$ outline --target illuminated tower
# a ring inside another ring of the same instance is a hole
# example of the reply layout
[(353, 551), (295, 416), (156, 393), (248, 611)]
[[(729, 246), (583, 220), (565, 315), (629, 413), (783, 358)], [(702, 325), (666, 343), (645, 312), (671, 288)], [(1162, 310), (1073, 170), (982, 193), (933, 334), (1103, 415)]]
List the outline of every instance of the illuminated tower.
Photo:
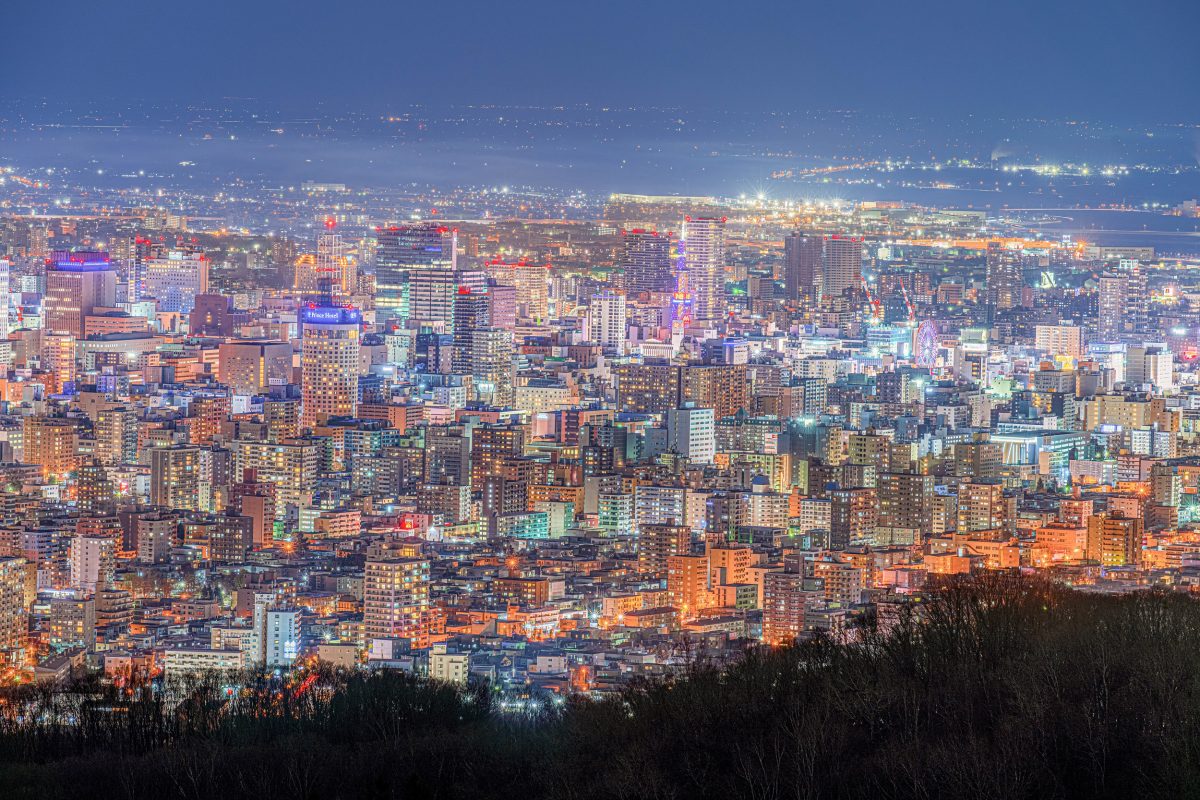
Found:
[(354, 294), (357, 288), (357, 268), (353, 260), (349, 258), (341, 235), (336, 229), (336, 222), (331, 216), (324, 221), (324, 230), (318, 235), (312, 287), (303, 287), (304, 290), (331, 294), (337, 297), (344, 297)]
[(409, 272), (438, 269), (453, 272), (457, 267), (457, 230), (434, 223), (423, 222), (378, 229), (375, 255), (376, 303), (379, 309), (392, 311), (394, 316), (404, 316), (403, 311), (407, 305)]
[(194, 247), (170, 248), (145, 262), (145, 286), (146, 294), (156, 299), (159, 310), (189, 314), (195, 306), (195, 296), (207, 293), (209, 288), (209, 261), (203, 251)]
[(358, 378), (362, 313), (356, 309), (311, 303), (301, 310), (302, 336), (302, 353), (301, 358), (302, 380), (301, 390), (302, 402), (301, 427), (310, 428), (333, 416), (353, 416), (357, 410)]
[(90, 251), (54, 251), (46, 273), (46, 293), (44, 303), (44, 329), (52, 333), (67, 333), (80, 340), (84, 335), (85, 319), (97, 307), (113, 307), (116, 300), (116, 274), (112, 267), (107, 253)]
[(635, 229), (630, 231), (623, 231), (621, 266), (624, 272), (625, 288), (628, 294), (633, 295), (645, 292), (670, 292), (675, 289), (670, 258), (670, 236), (649, 230)]
[(819, 236), (803, 235), (797, 231), (785, 237), (784, 272), (785, 297), (790, 300), (797, 300), (802, 297), (817, 298), (820, 294), (820, 281), (822, 277), (823, 242)]
[(1020, 305), (1022, 292), (1021, 251), (1005, 248), (1000, 242), (989, 242), (986, 257), (986, 280), (987, 302), (993, 311), (1010, 309)]
[(858, 237), (833, 235), (825, 237), (823, 244), (821, 297), (839, 297), (848, 289), (857, 290), (862, 281), (863, 240)]
[(725, 218), (697, 218), (687, 217), (684, 224), (685, 258), (688, 286), (693, 298), (693, 316), (696, 321), (712, 321), (721, 319), (725, 312)]

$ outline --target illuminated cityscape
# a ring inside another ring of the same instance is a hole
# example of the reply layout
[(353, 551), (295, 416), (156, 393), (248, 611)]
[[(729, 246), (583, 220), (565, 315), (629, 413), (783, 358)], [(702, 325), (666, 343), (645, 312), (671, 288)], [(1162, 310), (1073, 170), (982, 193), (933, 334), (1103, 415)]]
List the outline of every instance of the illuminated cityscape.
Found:
[[(11, 99), (0, 100), (0, 797), (96, 797), (275, 797), (1089, 797), (1180, 796), (1196, 779), (1200, 554), (1200, 128), (1159, 91), (1194, 105), (1196, 11), (1102, 12), (1091, 36), (1152, 27), (1174, 43), (1122, 80), (1103, 78), (1092, 49), (967, 14), (972, 34), (882, 10), (841, 44), (813, 43), (811, 103), (794, 98), (782, 55), (749, 56), (787, 42), (742, 20), (663, 29), (712, 52), (681, 74), (632, 23), (536, 21), (554, 8), (490, 19), (494, 41), (530, 44), (528, 72), (485, 61), (505, 59), (454, 11), (452, 25), (415, 11), (411, 30), (437, 30), (454, 55), (414, 42), (412, 56), (367, 23), (261, 20), (266, 44), (195, 20), (212, 61), (145, 75), (69, 52), (33, 71), (18, 43)], [(80, 13), (68, 29), (111, 48), (155, 10)], [(365, 67), (330, 66), (345, 94), (306, 64), (283, 76), (274, 61), (333, 57), (333, 45), (364, 53)], [(999, 76), (998, 47), (1035, 41), (1046, 71)], [(821, 11), (802, 40), (846, 29), (843, 11)], [(958, 38), (981, 36), (981, 70)], [(937, 72), (944, 88), (905, 88)], [(49, 25), (28, 12), (23, 37)]]

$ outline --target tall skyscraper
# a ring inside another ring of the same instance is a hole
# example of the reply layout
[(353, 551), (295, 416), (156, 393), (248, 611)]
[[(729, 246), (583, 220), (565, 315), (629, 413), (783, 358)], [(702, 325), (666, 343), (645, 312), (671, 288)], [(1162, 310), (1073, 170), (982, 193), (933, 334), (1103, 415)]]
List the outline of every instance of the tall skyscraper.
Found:
[(697, 218), (687, 217), (683, 229), (683, 245), (688, 287), (693, 297), (693, 319), (699, 322), (710, 322), (722, 319), (725, 313), (725, 218)]
[(549, 293), (551, 272), (548, 266), (529, 263), (523, 259), (511, 263), (496, 259), (485, 264), (485, 271), (489, 279), (499, 284), (515, 287), (516, 312), (519, 318), (539, 322), (545, 321), (549, 316)]
[(823, 241), (821, 237), (794, 232), (785, 238), (784, 271), (785, 297), (789, 300), (797, 300), (802, 297), (817, 298), (820, 294), (820, 284), (823, 268)]
[(1100, 341), (1107, 342), (1114, 342), (1120, 339), (1123, 329), (1123, 320), (1125, 296), (1126, 276), (1112, 273), (1104, 273), (1099, 280), (1099, 289), (1097, 327), (1097, 334)]
[(113, 307), (116, 301), (116, 276), (107, 253), (94, 251), (54, 251), (47, 266), (44, 308), (44, 327), (48, 332), (69, 334), (78, 339), (83, 338), (85, 331), (85, 318), (98, 307)]
[(340, 233), (336, 228), (336, 221), (331, 217), (325, 220), (324, 227), (318, 236), (315, 263), (314, 284), (309, 291), (341, 297), (345, 297), (354, 293), (357, 287), (357, 267), (347, 254), (347, 250)]
[(333, 416), (353, 416), (357, 410), (360, 345), (361, 311), (350, 308), (309, 304), (301, 310), (302, 336), (301, 368), (302, 372), (302, 405), (301, 426), (309, 428)]
[(986, 288), (988, 305), (995, 311), (1010, 309), (1020, 305), (1022, 289), (1022, 251), (1005, 248), (1000, 242), (989, 242), (986, 255)]
[(401, 316), (408, 303), (408, 276), (410, 272), (436, 269), (453, 271), (457, 270), (457, 230), (436, 223), (423, 222), (377, 229), (377, 245), (375, 253), (376, 305), (383, 312), (392, 312), (394, 316)]
[(0, 258), (0, 339), (7, 339), (10, 329), (10, 312), (12, 305), (10, 287), (11, 264), (9, 260)]
[(473, 293), (486, 291), (486, 276), (481, 271), (434, 268), (411, 271), (408, 275), (409, 304), (407, 318), (415, 324), (432, 326), (436, 331), (450, 334), (454, 333), (454, 302), (460, 290), (465, 289)]
[(833, 235), (824, 237), (823, 246), (821, 293), (822, 297), (839, 297), (848, 289), (856, 290), (860, 287), (862, 280), (863, 239), (859, 237)]
[(628, 294), (635, 295), (645, 292), (672, 292), (675, 288), (674, 277), (670, 257), (670, 235), (651, 230), (635, 229), (623, 232), (621, 266), (624, 272), (624, 285)]

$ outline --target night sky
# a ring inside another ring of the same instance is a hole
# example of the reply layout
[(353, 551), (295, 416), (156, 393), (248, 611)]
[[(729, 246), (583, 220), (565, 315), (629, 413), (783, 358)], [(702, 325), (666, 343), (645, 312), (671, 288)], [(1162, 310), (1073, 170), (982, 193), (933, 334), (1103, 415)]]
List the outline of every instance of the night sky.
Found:
[(1200, 115), (1200, 4), (1191, 0), (914, 0), (726, 2), (520, 0), (515, 2), (372, 0), (115, 0), (6, 3), (4, 56), (0, 82), (7, 98), (44, 97), (195, 102), (230, 96), (265, 98), (286, 106), (305, 107), (322, 100), (332, 107), (386, 108), (409, 102), (446, 103), (678, 105), (691, 108), (908, 110), (938, 114), (1041, 114), (1099, 119), (1196, 120)]

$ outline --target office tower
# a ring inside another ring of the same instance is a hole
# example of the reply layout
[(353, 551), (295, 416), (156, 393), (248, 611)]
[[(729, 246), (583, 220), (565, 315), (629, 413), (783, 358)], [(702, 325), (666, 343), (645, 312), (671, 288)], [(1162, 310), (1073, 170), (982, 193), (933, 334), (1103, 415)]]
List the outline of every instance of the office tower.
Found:
[(407, 318), (413, 326), (429, 325), (435, 332), (454, 333), (454, 313), (455, 299), (459, 293), (486, 293), (486, 275), (480, 271), (440, 269), (413, 270), (409, 275), (408, 281), (409, 301)]
[(858, 291), (862, 281), (863, 240), (859, 237), (832, 235), (824, 237), (821, 276), (821, 297), (826, 298), (839, 298), (848, 290)]
[(786, 572), (767, 572), (763, 577), (763, 601), (762, 636), (764, 643), (774, 646), (793, 644), (804, 629), (809, 593), (805, 591), (803, 577), (800, 573)]
[(1160, 347), (1130, 346), (1126, 351), (1125, 383), (1131, 386), (1150, 385), (1160, 392), (1167, 392), (1174, 389), (1174, 359), (1170, 350)]
[(631, 296), (651, 292), (672, 292), (676, 289), (670, 254), (670, 235), (651, 230), (635, 229), (630, 231), (622, 231), (622, 252), (620, 265), (624, 273), (624, 285), (626, 293)]
[(785, 298), (789, 300), (798, 300), (805, 297), (815, 299), (821, 295), (820, 286), (823, 269), (823, 239), (817, 235), (808, 235), (794, 232), (784, 238), (784, 276)]
[(451, 358), (451, 369), (454, 374), (468, 375), (472, 373), (472, 363), (475, 333), (491, 327), (490, 287), (479, 291), (461, 285), (454, 296), (453, 315), (453, 344)]
[(40, 466), (43, 478), (55, 477), (64, 480), (79, 465), (79, 425), (76, 419), (35, 415), (23, 419), (23, 463)]
[(1021, 298), (1023, 282), (1022, 275), (1022, 251), (1006, 248), (1001, 242), (989, 242), (986, 253), (985, 280), (988, 306), (993, 310), (1004, 310), (1013, 308), (1021, 304)]
[(25, 598), (25, 588), (27, 571), (27, 563), (24, 558), (14, 557), (0, 557), (0, 664), (15, 665), (22, 663), (21, 652), (24, 646), (28, 629)]
[(70, 596), (53, 597), (50, 602), (49, 625), (49, 643), (52, 650), (59, 651), (76, 648), (91, 649), (96, 644), (96, 610), (94, 598), (80, 592)]
[(677, 524), (648, 524), (641, 525), (638, 537), (638, 572), (642, 574), (665, 574), (668, 568), (668, 560), (672, 557), (690, 552), (691, 532), (689, 526)]
[(116, 276), (107, 253), (91, 251), (54, 251), (46, 271), (46, 292), (44, 302), (44, 329), (52, 333), (68, 334), (80, 340), (85, 334), (85, 318), (99, 307), (114, 307), (116, 299)]
[(377, 558), (366, 561), (364, 580), (364, 631), (366, 639), (387, 638), (407, 639), (415, 646), (422, 646), (428, 638), (429, 582), (430, 562), (422, 558)]
[(145, 261), (145, 288), (147, 296), (156, 298), (158, 310), (188, 314), (194, 309), (196, 296), (207, 293), (209, 289), (209, 260), (201, 249), (194, 247), (178, 247), (161, 251)]
[(98, 409), (94, 419), (94, 455), (103, 465), (112, 465), (135, 462), (137, 455), (137, 412), (129, 406), (114, 406)]
[(691, 464), (712, 464), (716, 453), (716, 441), (715, 424), (713, 408), (689, 408), (667, 410), (666, 419), (668, 449), (690, 460)]
[(593, 295), (589, 300), (588, 319), (590, 331), (590, 338), (607, 351), (613, 351), (619, 354), (623, 352), (626, 340), (626, 325), (627, 309), (625, 296), (608, 291)]
[(310, 304), (301, 310), (302, 334), (301, 368), (302, 372), (301, 392), (302, 397), (301, 428), (310, 428), (332, 417), (353, 417), (357, 408), (360, 347), (361, 312), (354, 309)]
[(99, 590), (107, 587), (112, 583), (115, 573), (116, 539), (106, 536), (88, 536), (78, 535), (70, 540), (70, 585), (74, 588), (93, 594)]
[(167, 447), (157, 447), (150, 450), (151, 479), (150, 484), (150, 500), (151, 504), (173, 509), (196, 510), (200, 509), (200, 447), (180, 444)]
[(319, 469), (318, 445), (310, 439), (280, 442), (236, 441), (230, 443), (234, 453), (234, 475), (245, 475), (247, 470), (253, 470), (258, 480), (274, 485), (277, 517), (285, 516), (288, 506), (298, 508), (308, 503), (316, 486)]
[(430, 270), (457, 271), (457, 230), (433, 223), (423, 222), (377, 229), (377, 244), (375, 254), (376, 303), (381, 312), (391, 312), (391, 316), (402, 316), (409, 305), (409, 273)]
[(693, 318), (699, 322), (709, 322), (721, 320), (725, 317), (725, 228), (726, 220), (722, 218), (695, 218), (687, 217), (683, 227), (683, 248), (687, 285), (693, 299)]
[(499, 258), (485, 263), (484, 270), (489, 279), (499, 284), (513, 287), (515, 291), (516, 315), (521, 319), (541, 323), (549, 317), (550, 270), (548, 266), (528, 263), (524, 258), (514, 262), (505, 262)]
[(285, 386), (291, 382), (293, 357), (292, 346), (286, 342), (259, 340), (239, 340), (219, 344), (218, 380), (236, 395), (253, 395), (268, 392), (273, 387)]

